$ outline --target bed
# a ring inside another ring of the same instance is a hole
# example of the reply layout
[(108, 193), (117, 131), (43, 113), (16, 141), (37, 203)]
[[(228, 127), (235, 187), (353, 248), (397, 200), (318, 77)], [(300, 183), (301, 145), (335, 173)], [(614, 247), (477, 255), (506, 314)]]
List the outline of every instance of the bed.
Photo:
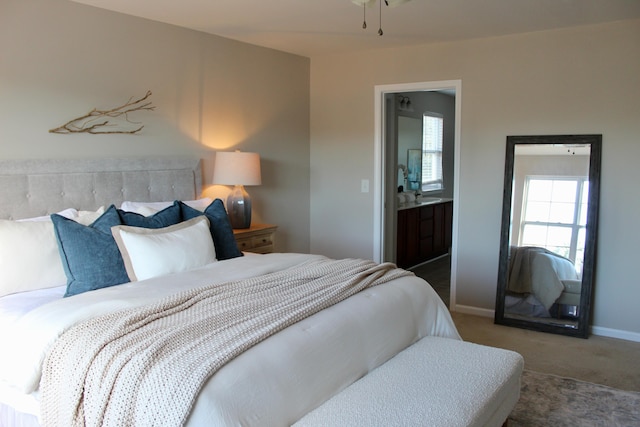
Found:
[(554, 304), (573, 305), (579, 305), (579, 299), (581, 287), (581, 280), (572, 261), (542, 247), (524, 247), (510, 247), (508, 291), (507, 300), (508, 311), (516, 314), (533, 315), (537, 317), (549, 317), (549, 311)]
[[(220, 214), (221, 202), (202, 199), (202, 175), (199, 159), (184, 158), (0, 161), (0, 234), (6, 257), (3, 269), (14, 272), (1, 283), (0, 312), (0, 426), (66, 425), (67, 421), (85, 417), (94, 425), (143, 420), (151, 425), (290, 425), (421, 338), (431, 336), (461, 340), (445, 306), (428, 283), (391, 265), (361, 260), (331, 260), (319, 255), (284, 253), (260, 255), (236, 254), (228, 235), (228, 219)], [(66, 228), (82, 232), (103, 226), (110, 228), (129, 280), (117, 276), (109, 286), (94, 288), (93, 276), (85, 276), (72, 258), (92, 255), (109, 269), (109, 250), (69, 249), (78, 238)], [(39, 245), (38, 252), (23, 248), (22, 227), (37, 229), (29, 238), (52, 240), (58, 247)], [(64, 264), (43, 269), (37, 255), (50, 257), (57, 248)], [(193, 356), (189, 348), (220, 336), (226, 338), (216, 347), (206, 344)], [(249, 307), (242, 300), (250, 292), (253, 299)], [(161, 360), (164, 367), (150, 367), (153, 360)], [(112, 225), (107, 218), (120, 218), (120, 224)], [(196, 311), (181, 311), (186, 306)]]

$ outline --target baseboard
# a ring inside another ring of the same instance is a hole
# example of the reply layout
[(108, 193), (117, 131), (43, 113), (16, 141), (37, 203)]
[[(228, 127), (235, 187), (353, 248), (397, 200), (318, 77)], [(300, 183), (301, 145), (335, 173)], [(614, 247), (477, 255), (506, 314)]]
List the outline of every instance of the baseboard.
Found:
[(609, 328), (596, 326), (591, 326), (591, 333), (594, 335), (625, 340), (630, 341), (636, 342), (640, 342), (640, 333)]
[(451, 311), (467, 314), (476, 315), (482, 317), (494, 318), (494, 310), (480, 308), (472, 306), (468, 306), (456, 304), (455, 306), (451, 307)]
[[(591, 326), (591, 333), (594, 335), (599, 336), (619, 339), (636, 342), (640, 342), (640, 333), (597, 326)], [(483, 317), (494, 318), (494, 310), (480, 308), (472, 306), (460, 305), (451, 306), (451, 311)]]

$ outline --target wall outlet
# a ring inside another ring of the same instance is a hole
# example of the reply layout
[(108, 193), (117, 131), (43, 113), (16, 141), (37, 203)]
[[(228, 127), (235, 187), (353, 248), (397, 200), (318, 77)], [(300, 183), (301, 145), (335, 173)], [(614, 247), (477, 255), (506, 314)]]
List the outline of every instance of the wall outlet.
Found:
[(367, 179), (362, 179), (361, 182), (361, 193), (368, 193), (369, 191), (369, 180)]

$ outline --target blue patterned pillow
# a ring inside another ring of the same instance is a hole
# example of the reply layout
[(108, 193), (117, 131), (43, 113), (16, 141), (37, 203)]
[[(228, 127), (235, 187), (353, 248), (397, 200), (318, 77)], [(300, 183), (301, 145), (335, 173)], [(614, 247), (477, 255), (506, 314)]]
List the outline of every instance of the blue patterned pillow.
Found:
[(173, 205), (148, 217), (134, 213), (118, 210), (112, 205), (89, 227), (55, 214), (51, 216), (54, 226), (64, 269), (67, 277), (67, 290), (64, 297), (75, 295), (84, 292), (129, 282), (122, 257), (111, 232), (111, 226), (126, 225), (148, 228), (162, 228), (180, 222), (181, 214), (180, 206), (176, 201)]
[[(242, 252), (238, 249), (233, 230), (223, 203), (221, 199), (216, 199), (205, 209), (204, 214), (209, 220), (210, 224), (210, 231), (213, 239), (217, 260), (223, 260), (243, 256)], [(182, 202), (178, 202), (180, 206), (182, 214), (182, 220), (185, 221), (203, 215), (203, 212), (190, 207)]]
[(86, 226), (56, 214), (52, 214), (51, 218), (53, 222), (63, 266), (67, 277), (67, 284), (66, 297), (92, 290), (124, 283), (129, 281), (121, 255), (111, 233), (111, 226), (121, 225), (121, 221), (116, 209), (112, 204), (93, 224)]

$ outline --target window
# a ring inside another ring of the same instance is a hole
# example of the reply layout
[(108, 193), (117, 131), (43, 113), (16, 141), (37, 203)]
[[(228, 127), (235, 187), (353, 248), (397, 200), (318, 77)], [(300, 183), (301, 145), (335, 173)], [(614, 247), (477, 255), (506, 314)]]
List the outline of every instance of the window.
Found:
[(423, 117), (422, 161), (422, 191), (425, 192), (443, 190), (443, 166), (442, 168), (443, 158), (442, 154), (443, 146), (443, 116), (433, 113), (425, 113)]
[(586, 231), (586, 218), (588, 198), (588, 178), (563, 177), (543, 178), (530, 176), (526, 178), (525, 187), (524, 206), (519, 245), (543, 247), (551, 251), (574, 261), (578, 274), (581, 274), (584, 255), (584, 247)]

